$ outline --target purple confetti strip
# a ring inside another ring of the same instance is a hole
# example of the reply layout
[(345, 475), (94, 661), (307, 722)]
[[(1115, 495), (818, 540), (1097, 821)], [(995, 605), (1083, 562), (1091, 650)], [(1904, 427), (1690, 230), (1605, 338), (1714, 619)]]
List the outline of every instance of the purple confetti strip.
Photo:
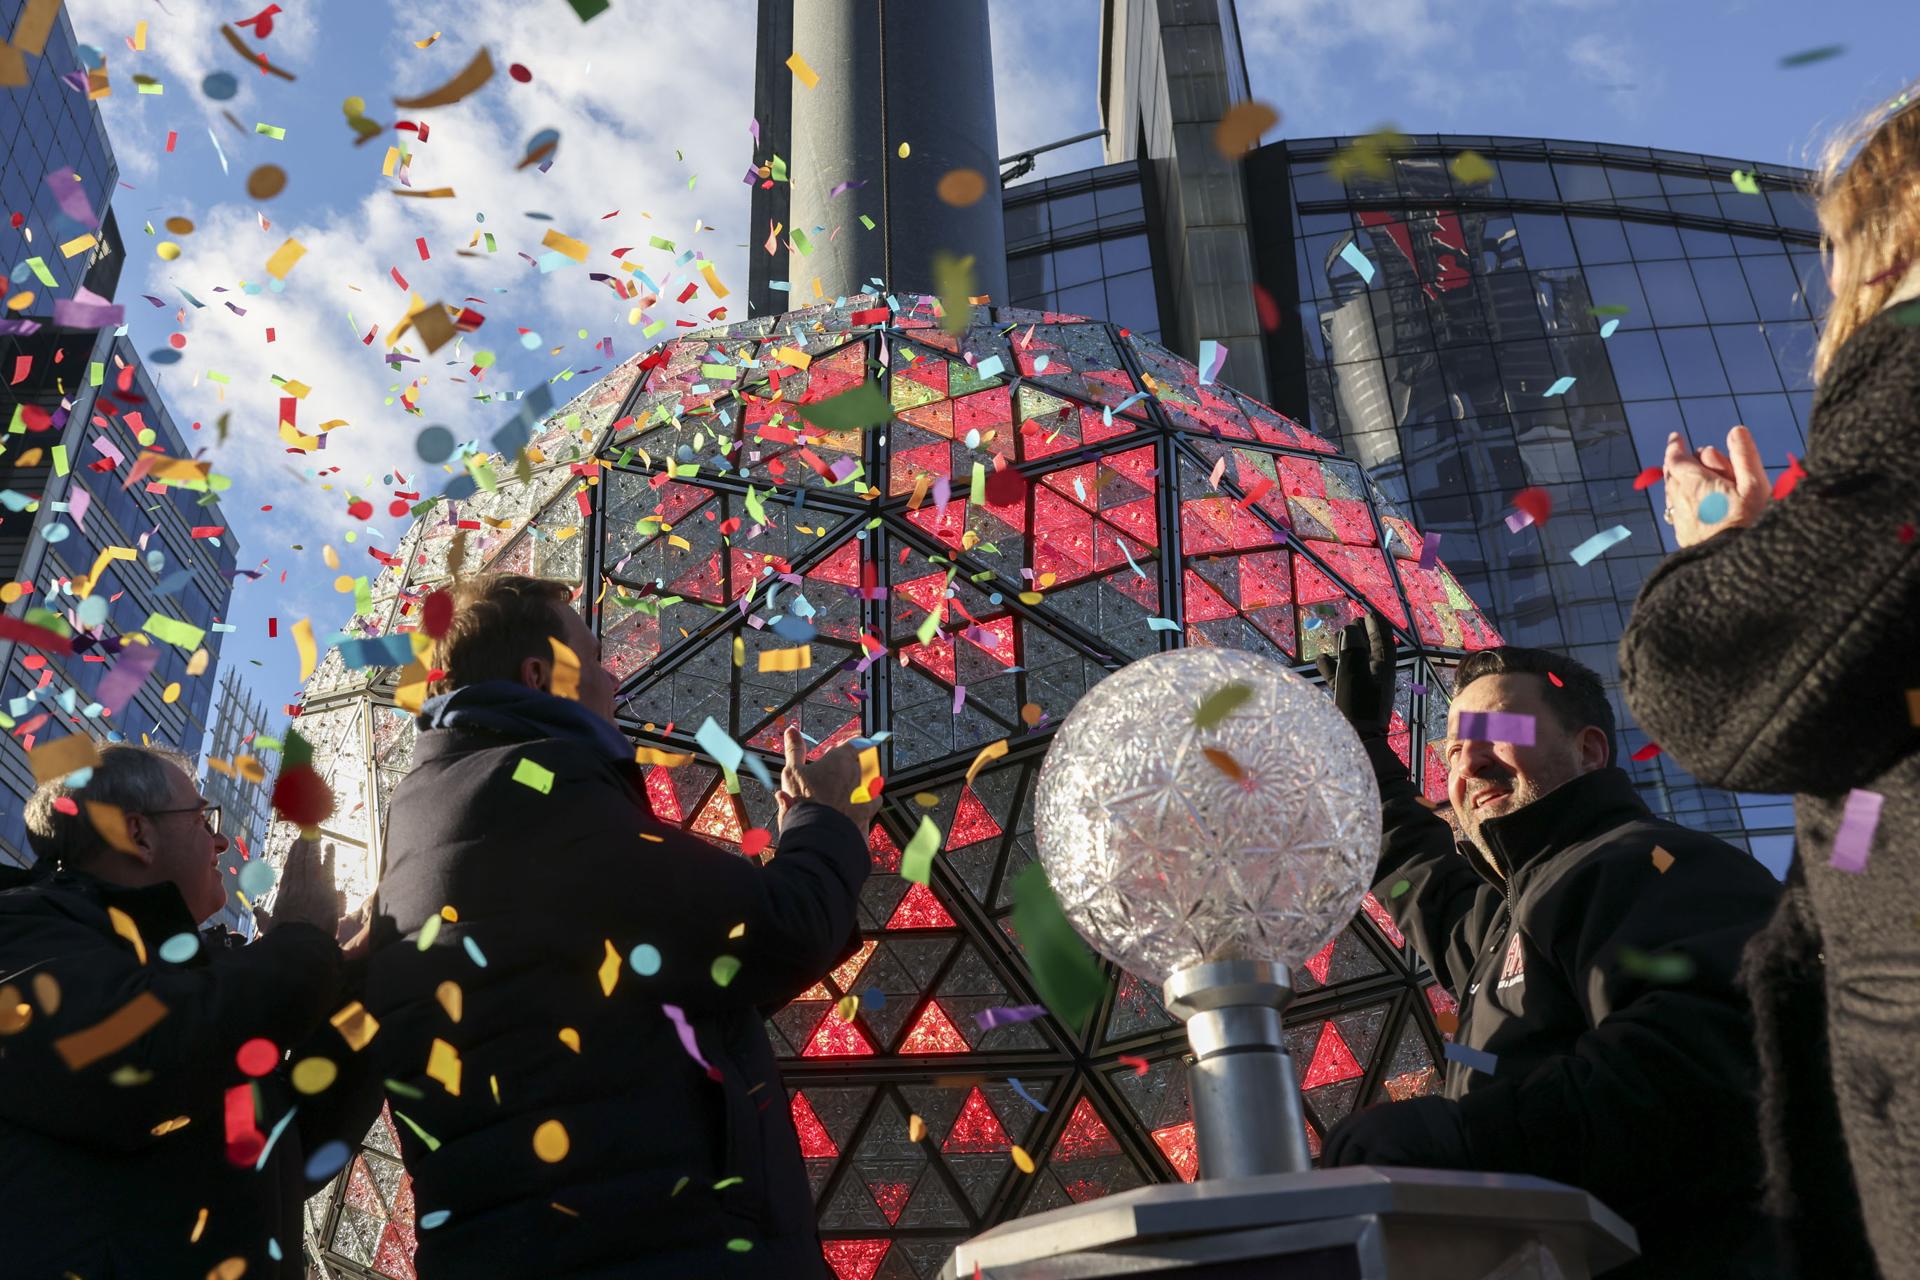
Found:
[(1840, 822), (1834, 837), (1830, 865), (1837, 869), (1857, 874), (1865, 871), (1884, 800), (1882, 794), (1855, 788), (1849, 792)]
[(750, 165), (745, 170), (742, 181), (744, 185), (756, 185), (760, 180), (760, 176), (756, 168)]
[(833, 186), (830, 190), (830, 199), (836, 198), (840, 195), (850, 190), (856, 190), (867, 185), (867, 179), (857, 181), (843, 181)]
[(683, 1009), (678, 1006), (670, 1004), (662, 1004), (662, 1011), (674, 1024), (681, 1042), (688, 1055), (706, 1071), (710, 1078), (719, 1081), (723, 1079), (722, 1075), (703, 1057), (699, 1049), (694, 1031), (689, 1024)]
[(1531, 514), (1523, 510), (1517, 510), (1506, 517), (1506, 523), (1511, 533), (1517, 533), (1525, 527), (1533, 523), (1533, 518)]
[(1484, 1050), (1474, 1048), (1453, 1042), (1449, 1042), (1444, 1045), (1444, 1056), (1447, 1060), (1460, 1063), (1470, 1069), (1489, 1075), (1494, 1075), (1497, 1064), (1497, 1056)]
[(1424, 535), (1421, 548), (1417, 560), (1418, 567), (1424, 570), (1430, 570), (1435, 566), (1439, 545), (1443, 534), (1435, 532)]
[(87, 302), (74, 299), (59, 298), (54, 300), (53, 313), (55, 323), (75, 328), (100, 328), (119, 325), (124, 322), (124, 307), (115, 304)]
[(38, 331), (42, 326), (40, 322), (31, 319), (9, 318), (0, 319), (0, 335), (14, 335), (23, 336), (30, 335)]
[(118, 712), (150, 675), (161, 656), (158, 646), (143, 645), (124, 648), (115, 666), (101, 680), (94, 697), (111, 712)]
[(1420, 695), (1425, 695), (1428, 691), (1428, 687), (1425, 683), (1415, 682), (1410, 685), (1410, 691), (1415, 694)]
[(45, 180), (63, 213), (75, 221), (89, 228), (99, 226), (90, 203), (73, 167), (67, 166), (47, 175)]
[(933, 494), (935, 501), (937, 514), (943, 516), (951, 496), (951, 484), (950, 477), (944, 475), (937, 478), (933, 485)]
[(1027, 1022), (1044, 1016), (1046, 1011), (1044, 1005), (1024, 1005), (989, 1008), (974, 1014), (975, 1021), (982, 1031), (989, 1031), (999, 1026)]
[(1535, 718), (1525, 713), (1460, 711), (1455, 713), (1452, 736), (1463, 741), (1482, 741), (1527, 746), (1535, 745)]
[(967, 687), (963, 683), (955, 686), (951, 715), (955, 716), (959, 715), (964, 705), (967, 694)]

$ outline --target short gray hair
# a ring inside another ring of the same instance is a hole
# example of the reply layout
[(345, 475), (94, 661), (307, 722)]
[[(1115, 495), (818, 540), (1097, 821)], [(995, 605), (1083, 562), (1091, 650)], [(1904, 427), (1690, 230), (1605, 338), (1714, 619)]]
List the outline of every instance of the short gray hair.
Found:
[[(113, 848), (87, 815), (88, 803), (109, 805), (123, 813), (145, 814), (169, 807), (174, 798), (166, 768), (172, 765), (192, 780), (195, 772), (189, 758), (171, 748), (110, 742), (99, 747), (99, 759), (84, 787), (70, 787), (63, 777), (42, 785), (33, 792), (24, 809), (29, 842), (39, 861), (81, 867)], [(71, 798), (78, 812), (65, 814), (55, 804), (63, 798)]]

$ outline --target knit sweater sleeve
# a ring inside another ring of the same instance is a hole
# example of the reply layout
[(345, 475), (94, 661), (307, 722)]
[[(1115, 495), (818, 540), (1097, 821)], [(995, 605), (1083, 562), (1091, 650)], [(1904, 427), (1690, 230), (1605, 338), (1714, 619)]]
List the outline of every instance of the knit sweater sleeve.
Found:
[(1920, 328), (1896, 311), (1882, 315), (1853, 337), (1837, 359), (1816, 401), (1803, 479), (1787, 498), (1772, 503), (1751, 527), (1727, 531), (1670, 557), (1645, 581), (1621, 643), (1620, 664), (1627, 705), (1645, 731), (1702, 781), (1740, 791), (1841, 794), (1920, 746), (1906, 691), (1920, 687), (1920, 388)]

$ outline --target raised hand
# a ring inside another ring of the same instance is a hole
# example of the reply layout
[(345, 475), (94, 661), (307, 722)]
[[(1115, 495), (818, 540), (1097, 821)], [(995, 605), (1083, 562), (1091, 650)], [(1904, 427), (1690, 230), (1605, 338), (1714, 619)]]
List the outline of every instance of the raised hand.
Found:
[(858, 749), (847, 743), (833, 749), (813, 762), (805, 758), (805, 742), (797, 728), (789, 726), (784, 736), (785, 761), (776, 798), (782, 825), (793, 806), (806, 801), (822, 803), (847, 815), (865, 832), (881, 803), (876, 797), (860, 802), (853, 797), (862, 782)]

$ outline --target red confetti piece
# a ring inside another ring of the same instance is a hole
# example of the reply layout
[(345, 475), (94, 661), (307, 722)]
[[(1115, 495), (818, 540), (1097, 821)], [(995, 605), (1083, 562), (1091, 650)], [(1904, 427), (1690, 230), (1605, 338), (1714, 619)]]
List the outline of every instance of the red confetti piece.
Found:
[(1806, 474), (1797, 457), (1788, 453), (1789, 464), (1787, 469), (1775, 480), (1771, 495), (1774, 500), (1780, 500), (1792, 493), (1799, 482)]
[(1651, 742), (1632, 753), (1630, 758), (1637, 762), (1653, 759), (1662, 753), (1662, 748), (1658, 743)]
[(1149, 1063), (1143, 1058), (1130, 1055), (1120, 1055), (1117, 1060), (1123, 1064), (1131, 1066), (1134, 1070), (1136, 1077), (1146, 1074), (1149, 1069)]
[(264, 1038), (256, 1037), (244, 1042), (236, 1052), (236, 1064), (244, 1075), (257, 1078), (271, 1073), (279, 1063), (280, 1051), (271, 1041)]
[(77, 816), (79, 811), (77, 804), (71, 795), (63, 795), (56, 798), (53, 806), (57, 812), (70, 816)]
[(1515, 507), (1528, 515), (1536, 525), (1545, 525), (1552, 511), (1552, 498), (1546, 489), (1538, 487), (1530, 487), (1522, 490), (1514, 496), (1513, 503)]
[(372, 517), (374, 509), (370, 501), (362, 499), (352, 502), (347, 509), (349, 515), (364, 521)]
[(430, 592), (423, 603), (421, 630), (430, 637), (437, 638), (445, 635), (451, 622), (454, 610), (453, 600), (450, 593), (443, 589)]
[(1550, 683), (1557, 688), (1564, 688), (1564, 682), (1554, 673), (1550, 671), (1547, 673)]
[(226, 526), (193, 526), (190, 530), (190, 536), (195, 539), (217, 537), (226, 531)]
[(765, 850), (771, 842), (771, 835), (766, 829), (756, 827), (745, 832), (741, 841), (742, 852), (749, 856), (754, 856)]
[(412, 507), (406, 500), (396, 499), (390, 503), (388, 508), (390, 516), (399, 517), (406, 515)]
[(395, 281), (399, 288), (405, 291), (411, 289), (405, 278), (398, 271), (396, 266), (390, 269), (391, 278)]
[(1661, 480), (1664, 473), (1661, 467), (1656, 466), (1647, 468), (1638, 474), (1634, 481), (1633, 485), (1634, 491), (1643, 491)]
[(177, 139), (177, 131), (169, 130), (164, 149), (166, 153), (170, 153), (174, 152)]
[(425, 237), (416, 237), (416, 246), (420, 259), (424, 261), (429, 260), (430, 256), (427, 243)]
[(985, 495), (988, 505), (996, 507), (1010, 506), (1021, 502), (1028, 486), (1025, 477), (1019, 472), (1011, 468), (999, 468), (990, 473), (985, 482)]
[(227, 1159), (234, 1165), (243, 1168), (254, 1163), (265, 1148), (265, 1139), (256, 1126), (254, 1116), (253, 1085), (242, 1084), (233, 1086), (226, 1091), (224, 1110)]
[(273, 638), (277, 637), (277, 618), (271, 616), (267, 621), (267, 633), (269, 638)]
[(515, 63), (509, 66), (508, 72), (511, 78), (520, 83), (530, 83), (533, 77), (530, 69), (521, 64)]
[(1256, 283), (1252, 286), (1254, 301), (1262, 330), (1270, 332), (1278, 328), (1280, 321), (1280, 313), (1278, 305), (1272, 296), (1263, 286)]

